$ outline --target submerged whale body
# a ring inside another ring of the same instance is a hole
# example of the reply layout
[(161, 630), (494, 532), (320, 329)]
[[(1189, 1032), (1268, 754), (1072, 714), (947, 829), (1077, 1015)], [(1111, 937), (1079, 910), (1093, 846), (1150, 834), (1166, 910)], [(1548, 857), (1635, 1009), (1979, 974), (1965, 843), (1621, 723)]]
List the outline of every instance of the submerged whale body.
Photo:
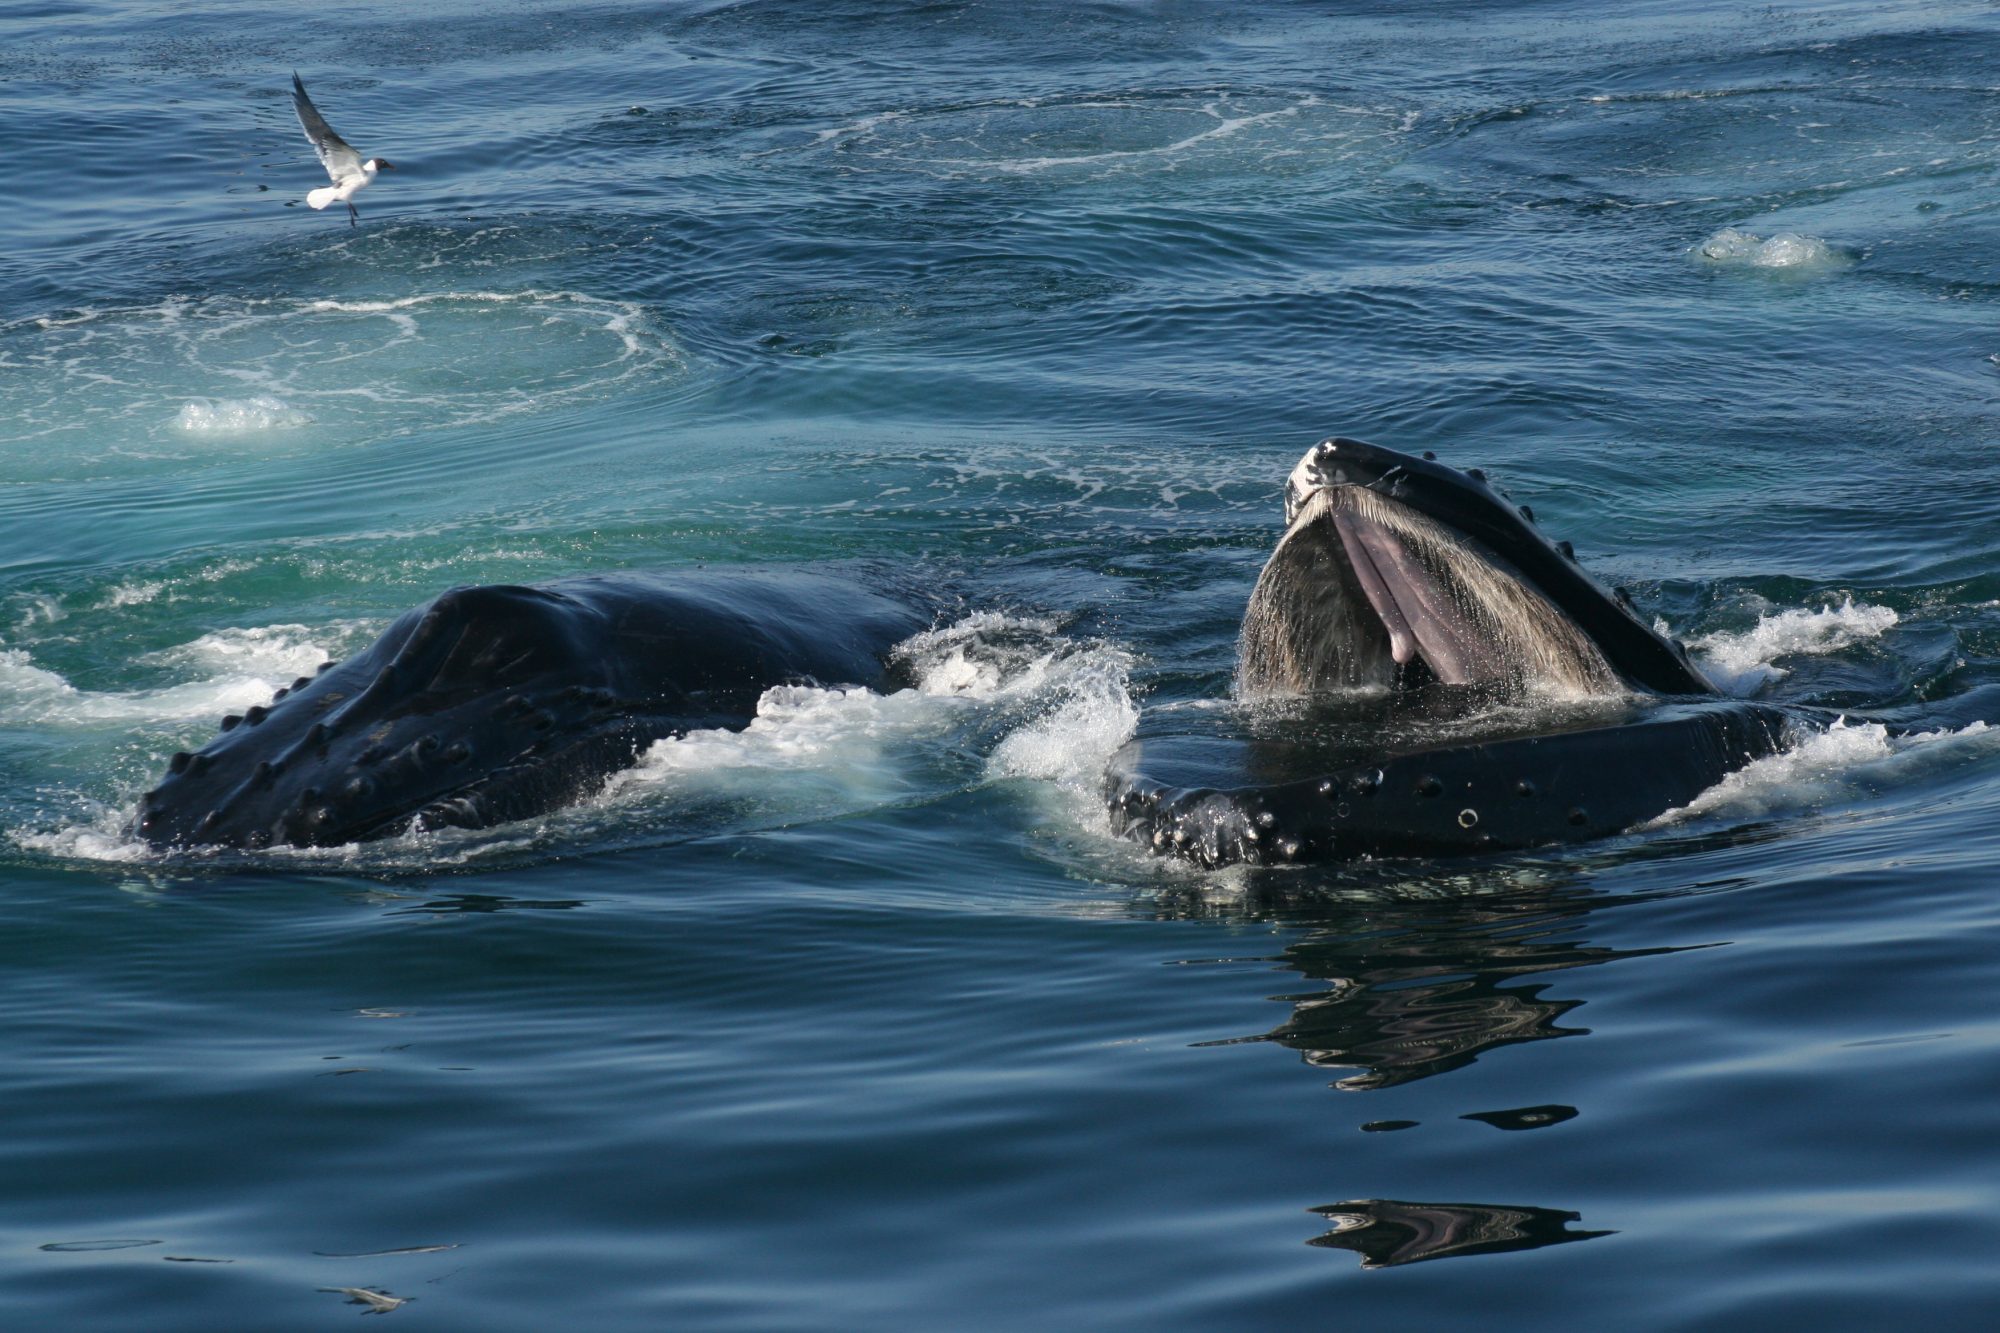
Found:
[(1683, 646), (1659, 634), (1579, 567), (1567, 545), (1550, 543), (1482, 474), (1339, 437), (1312, 448), (1286, 482), (1286, 529), (1252, 593), (1242, 629), (1237, 688), (1251, 718), (1232, 732), (1143, 734), (1113, 757), (1104, 792), (1119, 833), (1202, 864), (1299, 862), (1376, 854), (1449, 854), (1511, 849), (1608, 835), (1683, 805), (1733, 771), (1780, 748), (1805, 713), (1721, 696), (1690, 664)]
[(164, 779), (140, 801), (134, 832), (154, 847), (334, 846), (421, 829), (484, 827), (538, 815), (588, 796), (656, 740), (698, 729), (746, 727), (764, 690), (786, 683), (880, 685), (889, 648), (930, 622), (912, 607), (832, 578), (696, 571), (676, 576), (600, 575), (542, 585), (460, 587), (401, 617), (365, 651), (278, 691), (273, 704), (223, 719), (221, 734), (200, 752), (175, 754)]

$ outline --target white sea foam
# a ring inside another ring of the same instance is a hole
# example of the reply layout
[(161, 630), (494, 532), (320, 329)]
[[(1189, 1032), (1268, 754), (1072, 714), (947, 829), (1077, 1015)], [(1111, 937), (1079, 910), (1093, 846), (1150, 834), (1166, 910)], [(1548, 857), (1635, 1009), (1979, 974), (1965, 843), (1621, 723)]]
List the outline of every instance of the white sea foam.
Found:
[(24, 829), (10, 832), (11, 839), (23, 849), (58, 858), (118, 863), (129, 863), (155, 858), (159, 854), (129, 833), (130, 810), (88, 801), (82, 813), (72, 821), (53, 829)]
[(1665, 813), (1643, 827), (1658, 828), (1712, 815), (1736, 819), (1754, 818), (1777, 811), (1796, 810), (1860, 795), (1871, 778), (1889, 778), (1906, 768), (1926, 764), (1973, 747), (1991, 748), (2000, 738), (2000, 733), (1978, 720), (1963, 728), (1893, 736), (1879, 723), (1850, 723), (1842, 717), (1830, 729), (1803, 733), (1781, 752), (1761, 758), (1732, 773), (1685, 805)]
[(1793, 232), (1781, 232), (1765, 238), (1729, 226), (1711, 235), (1696, 248), (1695, 253), (1702, 259), (1721, 266), (1804, 272), (1823, 271), (1844, 266), (1849, 261), (1846, 255), (1823, 240)]
[(0, 723), (32, 723), (41, 728), (90, 727), (108, 723), (168, 722), (222, 714), (268, 700), (277, 683), (269, 679), (251, 676), (222, 677), (152, 690), (121, 692), (80, 691), (60, 674), (35, 665), (25, 651), (0, 648)]
[(347, 622), (328, 631), (288, 625), (225, 630), (137, 659), (141, 664), (180, 669), (193, 678), (157, 688), (125, 691), (81, 691), (60, 673), (36, 664), (27, 650), (0, 648), (0, 722), (31, 723), (43, 728), (93, 728), (107, 723), (164, 725), (219, 716), (267, 701), (276, 689), (302, 675), (310, 675), (333, 655), (335, 647), (367, 632), (362, 622)]
[(183, 405), (174, 423), (183, 431), (192, 433), (237, 434), (297, 428), (309, 424), (313, 418), (272, 395), (260, 395), (245, 399), (194, 400)]
[(147, 655), (139, 660), (169, 667), (179, 667), (220, 677), (252, 675), (288, 681), (302, 675), (312, 675), (322, 663), (336, 659), (379, 626), (374, 621), (339, 621), (319, 628), (290, 624), (224, 629), (203, 635), (192, 641)]
[[(753, 777), (759, 790), (769, 790), (771, 774), (782, 772), (794, 795), (823, 801), (839, 787), (839, 804), (869, 804), (919, 790), (934, 759), (925, 755), (970, 729), (997, 724), (1009, 728), (985, 769), (988, 776), (1027, 776), (1062, 781), (1095, 765), (1129, 733), (1137, 712), (1126, 689), (1127, 658), (1116, 648), (1067, 640), (1052, 621), (982, 612), (906, 640), (893, 654), (915, 683), (913, 688), (885, 695), (863, 688), (831, 689), (787, 685), (766, 691), (750, 724), (741, 731), (710, 730), (658, 742), (612, 786), (611, 798), (624, 799), (640, 789), (743, 791), (733, 775)], [(1104, 738), (1122, 726), (1124, 732), (1108, 746)]]
[(1130, 689), (1130, 659), (1124, 654), (1107, 649), (1072, 673), (1046, 712), (1003, 738), (988, 760), (987, 773), (992, 778), (1025, 778), (1054, 783), (1072, 796), (1089, 798), (1093, 808), (1100, 778), (1111, 755), (1134, 735), (1140, 711)]
[(1776, 662), (1784, 656), (1829, 654), (1880, 636), (1899, 623), (1897, 612), (1887, 607), (1855, 603), (1850, 595), (1840, 606), (1823, 605), (1819, 610), (1793, 609), (1760, 616), (1757, 625), (1745, 631), (1715, 633), (1689, 640), (1689, 647), (1700, 655), (1702, 672), (1724, 693), (1747, 695), (1789, 673)]
[(1046, 685), (1052, 664), (1072, 646), (1059, 638), (1058, 624), (1049, 619), (1016, 617), (994, 612), (976, 612), (946, 626), (916, 635), (897, 646), (892, 655), (910, 671), (921, 694), (985, 700), (1032, 693)]
[(884, 804), (914, 793), (918, 788), (904, 760), (906, 749), (950, 723), (935, 701), (910, 690), (885, 696), (863, 688), (835, 689), (789, 686), (768, 690), (759, 701), (757, 714), (743, 731), (705, 730), (654, 743), (634, 768), (616, 777), (596, 804), (619, 804), (642, 797), (747, 797), (774, 816), (829, 813)]
[(168, 588), (167, 582), (157, 580), (134, 580), (116, 585), (107, 591), (103, 598), (94, 605), (96, 610), (109, 610), (149, 603), (159, 598)]

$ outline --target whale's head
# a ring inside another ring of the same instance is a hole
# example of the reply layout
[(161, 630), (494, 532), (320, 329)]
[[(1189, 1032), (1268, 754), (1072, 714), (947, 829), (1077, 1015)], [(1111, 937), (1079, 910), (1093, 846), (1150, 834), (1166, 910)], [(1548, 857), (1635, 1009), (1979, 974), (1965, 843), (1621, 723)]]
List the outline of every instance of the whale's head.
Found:
[[(491, 823), (561, 803), (631, 754), (638, 741), (624, 731), (616, 680), (593, 651), (589, 631), (599, 612), (557, 592), (525, 587), (459, 588), (400, 618), (369, 650), (278, 690), (274, 701), (222, 719), (222, 732), (200, 752), (174, 754), (164, 779), (141, 799), (134, 832), (157, 848), (203, 845), (257, 849), (273, 845), (332, 846), (383, 836), (407, 828)], [(616, 760), (591, 762), (603, 748), (615, 752)]]
[(745, 726), (766, 688), (791, 682), (881, 684), (887, 647), (923, 626), (917, 609), (839, 580), (752, 572), (684, 571), (677, 575), (620, 574), (577, 578), (540, 586), (493, 585), (455, 588), (397, 619), (368, 649), (277, 691), (272, 703), (223, 718), (219, 735), (198, 751), (175, 753), (163, 778), (139, 800), (133, 832), (155, 848), (337, 846), (410, 831), (485, 827), (541, 815), (592, 794), (655, 740), (699, 729)]
[(1246, 697), (1334, 689), (1405, 689), (1432, 683), (1480, 687), (1500, 693), (1605, 694), (1636, 690), (1667, 694), (1707, 694), (1712, 688), (1688, 663), (1684, 649), (1639, 620), (1622, 596), (1609, 592), (1580, 568), (1566, 543), (1552, 543), (1535, 528), (1532, 513), (1496, 491), (1481, 473), (1345, 438), (1332, 438), (1310, 449), (1285, 482), (1286, 531), (1260, 577), (1244, 621), (1238, 684)]

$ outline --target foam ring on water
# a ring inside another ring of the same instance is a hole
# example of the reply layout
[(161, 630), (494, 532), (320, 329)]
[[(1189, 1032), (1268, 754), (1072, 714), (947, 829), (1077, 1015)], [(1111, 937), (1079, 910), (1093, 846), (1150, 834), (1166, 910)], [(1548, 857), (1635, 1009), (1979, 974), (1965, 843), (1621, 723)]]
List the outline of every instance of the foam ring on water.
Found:
[(126, 451), (145, 442), (252, 435), (320, 423), (347, 443), (552, 409), (686, 373), (687, 358), (641, 305), (569, 290), (447, 291), (379, 299), (276, 297), (174, 297), (148, 305), (96, 307), (0, 322), (0, 416), (13, 442), (74, 440), (78, 456), (102, 454), (106, 426), (123, 423)]

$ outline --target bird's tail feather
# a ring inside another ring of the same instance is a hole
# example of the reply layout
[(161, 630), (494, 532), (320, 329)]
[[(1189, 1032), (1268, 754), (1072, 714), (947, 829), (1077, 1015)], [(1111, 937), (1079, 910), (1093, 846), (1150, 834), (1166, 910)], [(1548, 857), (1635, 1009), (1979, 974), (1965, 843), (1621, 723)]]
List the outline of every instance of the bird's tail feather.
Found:
[(338, 193), (337, 187), (331, 186), (310, 190), (305, 198), (310, 207), (316, 210), (323, 209), (336, 200)]

